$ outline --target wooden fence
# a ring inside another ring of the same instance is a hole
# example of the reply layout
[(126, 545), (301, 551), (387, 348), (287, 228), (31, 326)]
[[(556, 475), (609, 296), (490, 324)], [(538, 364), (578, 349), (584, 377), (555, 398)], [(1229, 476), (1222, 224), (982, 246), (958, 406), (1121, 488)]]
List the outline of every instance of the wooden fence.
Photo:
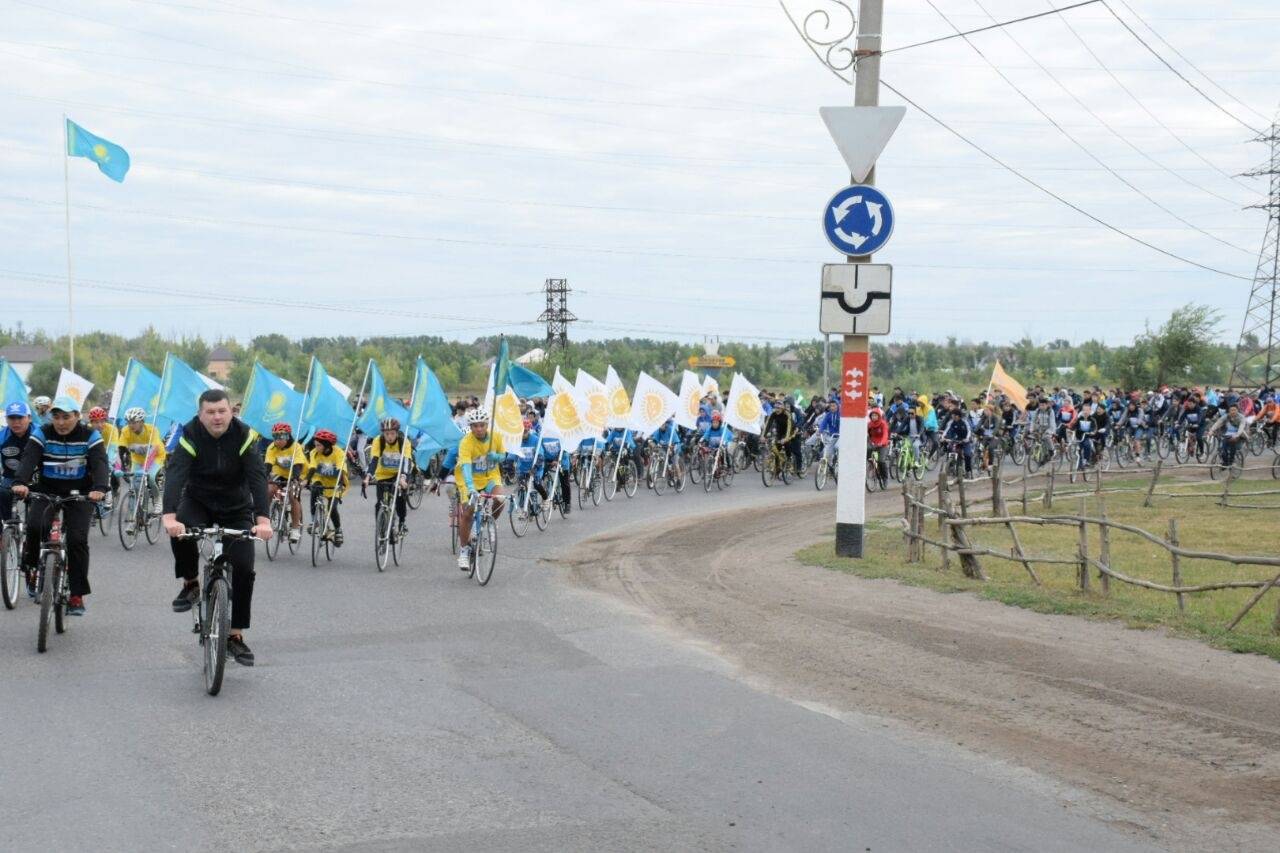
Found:
[[(907, 562), (923, 562), (927, 545), (939, 549), (942, 571), (949, 571), (953, 554), (964, 576), (985, 581), (981, 559), (987, 557), (1020, 563), (1036, 586), (1042, 584), (1035, 565), (1073, 565), (1078, 588), (1083, 592), (1092, 591), (1091, 569), (1096, 570), (1101, 592), (1109, 595), (1111, 580), (1175, 596), (1179, 609), (1185, 611), (1185, 594), (1247, 588), (1257, 591), (1225, 628), (1232, 631), (1272, 587), (1280, 585), (1280, 573), (1268, 579), (1226, 581), (1186, 586), (1181, 579), (1181, 561), (1189, 558), (1249, 566), (1259, 566), (1280, 571), (1280, 557), (1234, 555), (1187, 549), (1179, 544), (1177, 519), (1170, 519), (1167, 533), (1160, 535), (1106, 518), (1105, 494), (1120, 492), (1144, 493), (1143, 506), (1150, 506), (1154, 497), (1216, 499), (1220, 506), (1247, 509), (1280, 509), (1276, 506), (1231, 503), (1233, 497), (1280, 495), (1280, 489), (1232, 490), (1239, 478), (1227, 475), (1220, 492), (1192, 493), (1156, 490), (1161, 478), (1190, 473), (1209, 466), (1184, 465), (1170, 471), (1157, 462), (1145, 487), (1104, 487), (1104, 478), (1115, 479), (1114, 472), (1101, 472), (1088, 489), (1055, 494), (1055, 480), (1060, 472), (1049, 470), (1005, 480), (998, 469), (988, 480), (949, 479), (941, 469), (936, 483), (906, 482), (902, 485), (904, 538)], [(1170, 584), (1163, 584), (1133, 577), (1116, 570), (1111, 563), (1110, 543), (1112, 531), (1136, 536), (1164, 549), (1170, 557)], [(1018, 531), (1018, 525), (1054, 525), (1078, 528), (1077, 552), (1071, 557), (1028, 554)], [(968, 531), (980, 527), (1005, 527), (1012, 541), (1009, 553), (973, 545)], [(1031, 515), (1028, 505), (1038, 499), (1046, 510), (1051, 510), (1055, 501), (1074, 496), (1080, 499), (1079, 514)], [(1010, 515), (1004, 494), (1007, 488), (1021, 484), (1021, 515)], [(1099, 549), (1096, 557), (1089, 552), (1089, 526), (1096, 527)], [(1046, 481), (1038, 495), (1029, 494), (1028, 482), (1042, 478)], [(1086, 515), (1086, 497), (1094, 497), (1099, 508), (1096, 516)], [(990, 504), (990, 515), (978, 517), (972, 513), (981, 504)], [(927, 535), (928, 518), (937, 518), (937, 535)], [(1280, 635), (1280, 604), (1271, 629)], [(1205, 483), (1201, 480), (1171, 484), (1173, 488)], [(1244, 473), (1271, 470), (1269, 466), (1244, 469)], [(988, 482), (991, 494), (975, 495)], [(930, 494), (936, 497), (936, 505), (928, 502)], [(1134, 470), (1120, 471), (1132, 478)]]

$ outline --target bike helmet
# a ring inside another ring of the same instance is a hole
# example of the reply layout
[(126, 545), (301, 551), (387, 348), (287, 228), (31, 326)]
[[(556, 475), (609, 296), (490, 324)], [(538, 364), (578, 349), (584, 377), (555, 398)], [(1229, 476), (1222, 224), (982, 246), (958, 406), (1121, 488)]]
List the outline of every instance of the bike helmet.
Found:
[(533, 421), (527, 418), (523, 420), (522, 425), (524, 430), (527, 431), (531, 430), (533, 426)]
[(274, 438), (283, 435), (292, 435), (292, 428), (290, 424), (285, 422), (277, 422), (272, 427), (271, 432)]
[(52, 405), (52, 400), (47, 396), (42, 395), (36, 397), (32, 400), (32, 404), (37, 407), (48, 406)]
[(329, 430), (322, 429), (322, 430), (317, 431), (314, 437), (316, 442), (332, 446), (337, 443), (337, 438), (336, 434)]
[(387, 417), (381, 421), (380, 426), (381, 430), (394, 430), (399, 431), (401, 427), (400, 421), (394, 417)]
[(723, 419), (723, 414), (719, 411), (713, 411), (711, 415), (711, 420), (713, 424), (721, 422)]
[(480, 423), (488, 423), (490, 419), (490, 415), (487, 409), (482, 406), (470, 410), (467, 415), (467, 421), (469, 425)]
[(147, 414), (145, 410), (140, 407), (132, 407), (127, 410), (125, 414), (126, 421), (131, 422), (141, 422), (146, 420)]
[(88, 413), (88, 417), (90, 421), (102, 420), (106, 420), (108, 416), (107, 411), (101, 407), (93, 407)]

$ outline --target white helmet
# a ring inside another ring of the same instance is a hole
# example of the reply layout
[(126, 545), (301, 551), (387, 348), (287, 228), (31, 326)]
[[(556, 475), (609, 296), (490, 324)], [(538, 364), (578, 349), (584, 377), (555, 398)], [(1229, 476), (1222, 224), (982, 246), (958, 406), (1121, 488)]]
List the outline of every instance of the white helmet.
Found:
[(32, 400), (32, 404), (37, 407), (46, 406), (50, 406), (52, 403), (51, 399), (47, 396), (42, 395), (36, 397)]
[(146, 420), (147, 414), (143, 408), (139, 407), (130, 407), (125, 413), (125, 419), (129, 422), (142, 422)]
[(488, 411), (485, 407), (481, 406), (470, 410), (467, 414), (467, 420), (468, 424), (484, 423), (487, 424), (490, 419), (490, 415)]

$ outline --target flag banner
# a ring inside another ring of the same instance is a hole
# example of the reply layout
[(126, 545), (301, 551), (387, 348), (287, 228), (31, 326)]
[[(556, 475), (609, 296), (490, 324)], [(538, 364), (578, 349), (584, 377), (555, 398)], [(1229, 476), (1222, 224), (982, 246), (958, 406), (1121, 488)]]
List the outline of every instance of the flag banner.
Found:
[(117, 416), (119, 402), (123, 394), (124, 382), (124, 378), (123, 374), (118, 372), (113, 386), (108, 414), (109, 419), (114, 420)]
[(559, 438), (563, 450), (573, 453), (584, 440), (595, 435), (594, 431), (585, 418), (585, 405), (574, 387), (562, 376), (557, 368), (552, 384), (554, 392), (548, 399), (545, 416), (542, 421), (542, 435), (546, 438)]
[(734, 374), (725, 408), (725, 421), (732, 429), (759, 435), (761, 431), (763, 412), (759, 399), (759, 390), (739, 372)]
[(1027, 392), (1024, 386), (1011, 377), (1003, 368), (997, 359), (994, 366), (990, 384), (991, 388), (1005, 394), (1014, 404), (1020, 413), (1025, 411), (1027, 404)]
[(510, 368), (509, 377), (510, 384), (521, 398), (528, 399), (536, 397), (549, 397), (554, 391), (553, 387), (546, 382), (541, 376), (529, 369), (517, 364), (512, 364)]
[(410, 410), (388, 393), (384, 379), (375, 360), (370, 360), (369, 377), (365, 400), (367, 405), (356, 423), (366, 435), (373, 436), (378, 435), (381, 421), (389, 416), (399, 420), (407, 432), (410, 426)]
[(65, 368), (62, 367), (54, 399), (65, 396), (69, 397), (81, 406), (81, 410), (84, 411), (84, 406), (94, 386), (91, 381)]
[(178, 357), (167, 353), (160, 383), (157, 406), (153, 414), (154, 422), (163, 433), (171, 423), (185, 423), (195, 416), (199, 408), (198, 397), (209, 388), (200, 374)]
[(18, 402), (26, 404), (31, 408), (25, 383), (12, 365), (6, 359), (0, 359), (0, 404), (6, 406), (11, 403)]
[(723, 397), (716, 378), (706, 374), (703, 379), (703, 396), (710, 394), (714, 394), (718, 400)]
[(352, 391), (351, 387), (340, 381), (333, 376), (329, 376), (329, 382), (332, 387), (341, 394), (344, 399), (349, 399)]
[(420, 432), (441, 448), (449, 449), (457, 445), (463, 434), (452, 418), (452, 411), (442, 386), (423, 358), (419, 356), (416, 363), (413, 398), (409, 407), (408, 426)]
[(607, 396), (609, 403), (609, 412), (607, 424), (608, 428), (623, 428), (627, 427), (631, 411), (631, 404), (624, 386), (614, 368), (610, 365), (607, 369), (605, 384)]
[(502, 439), (503, 446), (514, 451), (521, 446), (523, 439), (523, 418), (520, 408), (520, 402), (515, 390), (509, 387), (496, 397), (492, 417), (493, 429)]
[(66, 119), (66, 133), (67, 155), (74, 157), (85, 157), (95, 162), (102, 173), (117, 182), (123, 182), (131, 164), (130, 157), (124, 148), (87, 131), (69, 119)]
[(340, 437), (346, 436), (348, 440), (356, 416), (344, 395), (331, 384), (327, 372), (319, 360), (313, 357), (307, 390), (302, 408), (300, 427), (295, 428), (295, 433), (302, 434), (304, 430), (308, 433), (322, 429), (328, 429)]
[(504, 336), (501, 340), (498, 356), (495, 361), (494, 366), (492, 389), (495, 397), (501, 394), (510, 384), (510, 375), (511, 363), (509, 355), (509, 346)]
[(250, 427), (265, 436), (271, 435), (275, 423), (284, 422), (296, 427), (300, 422), (304, 396), (295, 390), (284, 380), (256, 361), (242, 403), (241, 419)]
[(678, 425), (687, 429), (695, 429), (702, 397), (708, 392), (704, 391), (705, 385), (699, 381), (697, 376), (689, 370), (684, 369), (678, 399), (678, 403), (675, 415), (675, 420)]
[(212, 378), (204, 374), (200, 373), (199, 375), (201, 380), (205, 383), (207, 389), (226, 390), (224, 386)]
[(580, 368), (577, 373), (575, 387), (581, 398), (585, 403), (584, 416), (594, 436), (602, 435), (607, 425), (609, 418), (609, 406), (607, 389), (605, 385)]
[(642, 370), (637, 380), (629, 423), (630, 430), (640, 434), (650, 435), (677, 412), (679, 401), (678, 396), (663, 384)]
[(119, 396), (119, 404), (115, 408), (114, 418), (119, 422), (130, 408), (142, 408), (147, 412), (150, 419), (154, 417), (158, 406), (161, 383), (161, 378), (135, 358), (130, 358), (125, 371), (123, 387)]

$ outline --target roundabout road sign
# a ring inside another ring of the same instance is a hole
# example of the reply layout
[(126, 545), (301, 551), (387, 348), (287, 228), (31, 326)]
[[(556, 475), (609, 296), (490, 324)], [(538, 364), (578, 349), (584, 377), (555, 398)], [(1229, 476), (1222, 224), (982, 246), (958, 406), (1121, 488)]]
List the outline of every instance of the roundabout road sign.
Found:
[(893, 209), (886, 196), (874, 187), (866, 185), (851, 185), (835, 194), (825, 207), (823, 215), (824, 231), (831, 245), (841, 254), (849, 256), (863, 256), (870, 255), (884, 247), (892, 233), (894, 225)]

